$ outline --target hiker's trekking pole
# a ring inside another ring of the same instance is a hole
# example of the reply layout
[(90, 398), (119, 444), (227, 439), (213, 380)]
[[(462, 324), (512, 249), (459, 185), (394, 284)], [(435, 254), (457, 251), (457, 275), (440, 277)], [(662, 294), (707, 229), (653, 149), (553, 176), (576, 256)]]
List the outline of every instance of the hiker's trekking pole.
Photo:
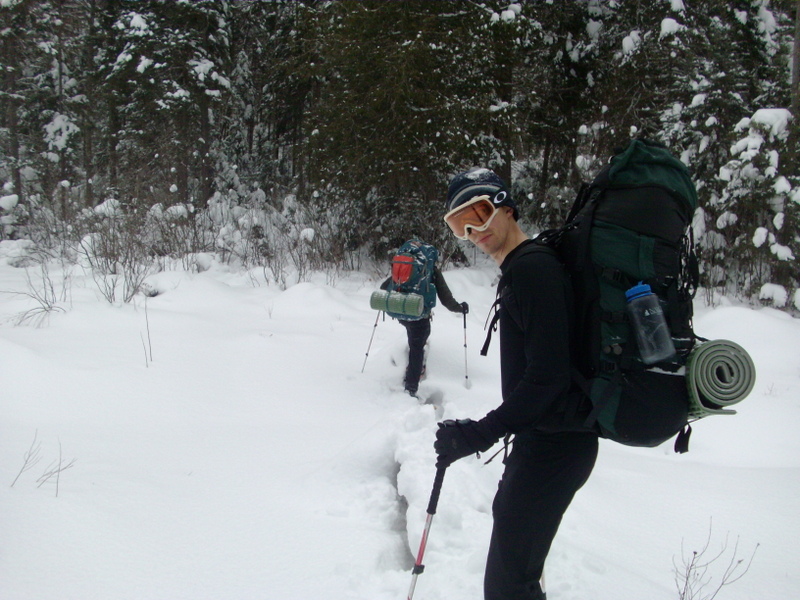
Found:
[(464, 330), (464, 339), (465, 361), (465, 380), (464, 384), (467, 389), (471, 389), (471, 382), (468, 377), (467, 358), (467, 337), (466, 316), (466, 312), (463, 312)]
[(380, 319), (381, 312), (378, 312), (377, 314), (375, 323), (372, 332), (366, 353), (365, 359), (361, 369), (362, 374), (364, 371), (368, 356), (370, 351), (374, 336), (378, 323), (379, 317)]
[(433, 487), (429, 501), (426, 520), (415, 564), (412, 573), (412, 580), (408, 595), (408, 600), (412, 600), (418, 575), (423, 572), (424, 568), (422, 562), (433, 517), (436, 512), (438, 502), (446, 467), (438, 467), (435, 477)]

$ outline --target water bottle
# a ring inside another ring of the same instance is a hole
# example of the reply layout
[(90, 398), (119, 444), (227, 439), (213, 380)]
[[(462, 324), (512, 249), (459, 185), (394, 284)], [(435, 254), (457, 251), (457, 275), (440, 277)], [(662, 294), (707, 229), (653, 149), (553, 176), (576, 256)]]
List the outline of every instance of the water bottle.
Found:
[(675, 355), (675, 350), (667, 324), (658, 297), (652, 293), (650, 286), (641, 282), (639, 284), (626, 291), (627, 307), (631, 327), (634, 332), (642, 361), (648, 365), (669, 359)]

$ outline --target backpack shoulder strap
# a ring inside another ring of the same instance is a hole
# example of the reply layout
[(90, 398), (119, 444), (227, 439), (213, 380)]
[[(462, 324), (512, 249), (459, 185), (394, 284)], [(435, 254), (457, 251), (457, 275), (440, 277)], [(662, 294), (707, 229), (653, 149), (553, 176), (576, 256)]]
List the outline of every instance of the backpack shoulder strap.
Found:
[[(497, 330), (497, 326), (500, 316), (499, 309), (502, 298), (507, 289), (511, 284), (511, 265), (521, 257), (534, 252), (548, 252), (557, 256), (556, 250), (550, 246), (538, 240), (538, 238), (523, 242), (514, 252), (511, 262), (506, 270), (501, 276), (497, 287), (496, 298), (490, 309), (490, 317), (487, 315), (487, 335), (480, 352), (482, 356), (486, 355), (491, 342), (492, 333)], [(517, 321), (519, 320), (518, 316), (510, 315)]]

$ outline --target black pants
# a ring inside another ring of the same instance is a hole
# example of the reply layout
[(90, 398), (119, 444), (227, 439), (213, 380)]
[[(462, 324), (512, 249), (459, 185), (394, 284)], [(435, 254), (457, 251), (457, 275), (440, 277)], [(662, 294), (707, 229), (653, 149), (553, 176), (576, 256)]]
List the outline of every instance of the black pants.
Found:
[(538, 600), (544, 597), (539, 584), (546, 558), (563, 516), (578, 489), (587, 481), (595, 463), (598, 447), (597, 435), (590, 433), (577, 432), (561, 433), (537, 433), (517, 435), (512, 450), (505, 462), (506, 466), (493, 505), (494, 522), (484, 581), (484, 599), (489, 600)]
[(409, 358), (404, 380), (404, 385), (406, 390), (412, 393), (417, 392), (424, 363), (424, 351), (425, 345), (430, 335), (431, 329), (430, 317), (412, 321), (400, 320), (400, 322), (406, 329), (409, 348)]

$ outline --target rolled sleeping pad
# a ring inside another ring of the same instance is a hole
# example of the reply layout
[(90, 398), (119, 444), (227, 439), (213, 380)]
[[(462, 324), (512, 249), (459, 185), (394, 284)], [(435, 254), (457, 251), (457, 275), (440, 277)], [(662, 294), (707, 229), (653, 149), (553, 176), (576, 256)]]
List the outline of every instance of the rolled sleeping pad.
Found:
[(405, 293), (393, 291), (378, 290), (373, 292), (370, 298), (370, 307), (376, 310), (413, 317), (421, 317), (424, 307), (424, 299), (422, 295), (411, 293)]
[(694, 347), (689, 356), (687, 363), (687, 382), (690, 399), (689, 417), (697, 419), (711, 415), (736, 414), (736, 411), (727, 408), (745, 399), (753, 388), (755, 381), (755, 366), (749, 354), (739, 345), (729, 340), (709, 340)]

